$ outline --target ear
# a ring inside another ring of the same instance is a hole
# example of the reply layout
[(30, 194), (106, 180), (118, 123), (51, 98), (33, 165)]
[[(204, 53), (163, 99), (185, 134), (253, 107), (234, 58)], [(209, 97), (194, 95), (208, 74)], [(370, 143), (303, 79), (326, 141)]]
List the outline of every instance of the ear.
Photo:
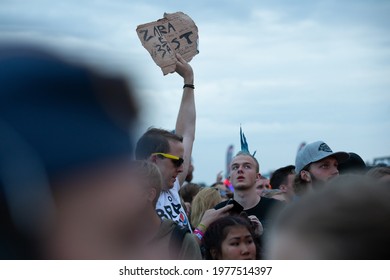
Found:
[(148, 161), (150, 161), (154, 163), (155, 165), (157, 162), (157, 160), (158, 156), (156, 155), (151, 155), (148, 159)]
[(214, 248), (210, 250), (211, 255), (213, 260), (217, 260), (218, 259), (217, 256), (217, 250)]
[(311, 176), (309, 172), (305, 170), (302, 170), (300, 173), (301, 179), (305, 181), (306, 182), (311, 182), (312, 180), (311, 181)]
[(261, 179), (261, 175), (262, 174), (258, 173), (256, 175), (256, 181), (260, 180)]
[(283, 193), (287, 192), (287, 186), (283, 184), (279, 186), (279, 188)]
[(148, 193), (148, 201), (153, 202), (155, 200), (157, 193), (156, 189), (155, 188), (151, 188)]

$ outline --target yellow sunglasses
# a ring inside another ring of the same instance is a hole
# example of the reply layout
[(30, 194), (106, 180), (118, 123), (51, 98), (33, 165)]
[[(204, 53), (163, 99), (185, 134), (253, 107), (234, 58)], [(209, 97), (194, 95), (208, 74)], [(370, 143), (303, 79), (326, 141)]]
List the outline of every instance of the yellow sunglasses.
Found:
[(161, 157), (171, 159), (171, 160), (175, 166), (175, 167), (179, 167), (184, 163), (184, 159), (181, 158), (170, 154), (164, 153), (154, 153), (151, 155), (156, 155)]

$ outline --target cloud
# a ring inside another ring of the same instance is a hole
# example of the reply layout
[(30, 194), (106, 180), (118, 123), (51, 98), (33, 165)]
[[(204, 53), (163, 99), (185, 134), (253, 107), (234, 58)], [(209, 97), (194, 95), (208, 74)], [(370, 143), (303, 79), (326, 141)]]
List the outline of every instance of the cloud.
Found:
[(390, 127), (388, 120), (390, 115), (389, 100), (390, 74), (389, 19), (390, 5), (388, 1), (376, 1), (374, 6), (369, 0), (347, 1), (263, 1), (247, 0), (243, 6), (242, 1), (162, 1), (65, 1), (57, 3), (47, 0), (39, 0), (27, 5), (24, 0), (3, 1), (0, 13), (0, 37), (10, 39), (33, 40), (64, 49), (70, 54), (106, 68), (118, 71), (133, 78), (143, 109), (140, 131), (151, 125), (170, 129), (174, 126), (180, 100), (182, 80), (176, 75), (169, 75), (164, 77), (140, 43), (135, 31), (136, 25), (161, 18), (164, 12), (185, 11), (196, 21), (200, 32), (200, 54), (191, 61), (196, 77), (196, 96), (198, 120), (197, 135), (194, 153), (197, 180), (212, 183), (215, 175), (211, 170), (217, 172), (224, 167), (224, 155), (226, 147), (232, 143), (238, 146), (238, 129), (241, 122), (248, 135), (250, 147), (259, 151), (260, 161), (264, 171), (292, 163), (298, 144), (302, 141), (327, 140), (333, 149), (348, 149), (359, 153), (366, 159), (388, 154), (386, 141)]

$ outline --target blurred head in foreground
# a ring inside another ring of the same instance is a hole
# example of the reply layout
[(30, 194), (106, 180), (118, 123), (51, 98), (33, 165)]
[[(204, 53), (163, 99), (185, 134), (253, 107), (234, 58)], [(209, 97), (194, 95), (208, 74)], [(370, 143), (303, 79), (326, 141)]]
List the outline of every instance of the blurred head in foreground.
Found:
[(310, 194), (285, 209), (279, 217), (268, 243), (268, 259), (323, 259), (327, 260), (348, 259), (390, 259), (389, 246), (390, 225), (389, 221), (390, 213), (390, 186), (368, 178), (356, 175), (349, 175), (340, 177), (330, 182), (327, 188)]
[(386, 182), (390, 183), (390, 167), (386, 166), (388, 167), (375, 167), (370, 170), (367, 172), (367, 176), (368, 176), (374, 179), (378, 180), (382, 182)]
[(0, 47), (0, 233), (0, 259), (42, 259), (46, 258), (95, 259), (122, 258), (127, 249), (128, 238), (132, 236), (132, 223), (137, 223), (141, 192), (131, 186), (136, 183), (132, 173), (127, 171), (132, 152), (131, 129), (136, 118), (136, 106), (126, 82), (121, 78), (103, 75), (85, 65), (68, 63), (55, 54), (35, 48), (13, 45)]

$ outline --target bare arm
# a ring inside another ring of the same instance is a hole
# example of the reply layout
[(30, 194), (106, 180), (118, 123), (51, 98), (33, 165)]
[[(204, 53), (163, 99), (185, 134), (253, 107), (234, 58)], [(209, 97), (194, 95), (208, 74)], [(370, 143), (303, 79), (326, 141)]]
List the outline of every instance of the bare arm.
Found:
[[(207, 229), (211, 223), (223, 217), (225, 217), (229, 215), (229, 211), (234, 207), (231, 203), (230, 205), (224, 206), (224, 207), (217, 210), (213, 209), (208, 209), (204, 214), (201, 220), (200, 224), (195, 226), (197, 227), (197, 228), (202, 230), (204, 234)], [(201, 239), (197, 238), (196, 239), (199, 245), (201, 244)], [(204, 228), (200, 227), (199, 225), (203, 225)]]
[[(176, 133), (184, 138), (183, 139), (184, 153), (183, 157), (184, 161), (183, 172), (179, 174), (178, 178), (181, 187), (187, 175), (190, 164), (193, 144), (195, 137), (196, 115), (195, 103), (194, 98), (194, 89), (186, 87), (183, 91), (183, 94), (179, 111), (176, 124)], [(184, 84), (189, 84), (193, 85), (194, 81), (194, 76), (192, 68), (180, 55), (177, 55), (178, 61), (176, 65), (176, 71), (184, 80)]]

